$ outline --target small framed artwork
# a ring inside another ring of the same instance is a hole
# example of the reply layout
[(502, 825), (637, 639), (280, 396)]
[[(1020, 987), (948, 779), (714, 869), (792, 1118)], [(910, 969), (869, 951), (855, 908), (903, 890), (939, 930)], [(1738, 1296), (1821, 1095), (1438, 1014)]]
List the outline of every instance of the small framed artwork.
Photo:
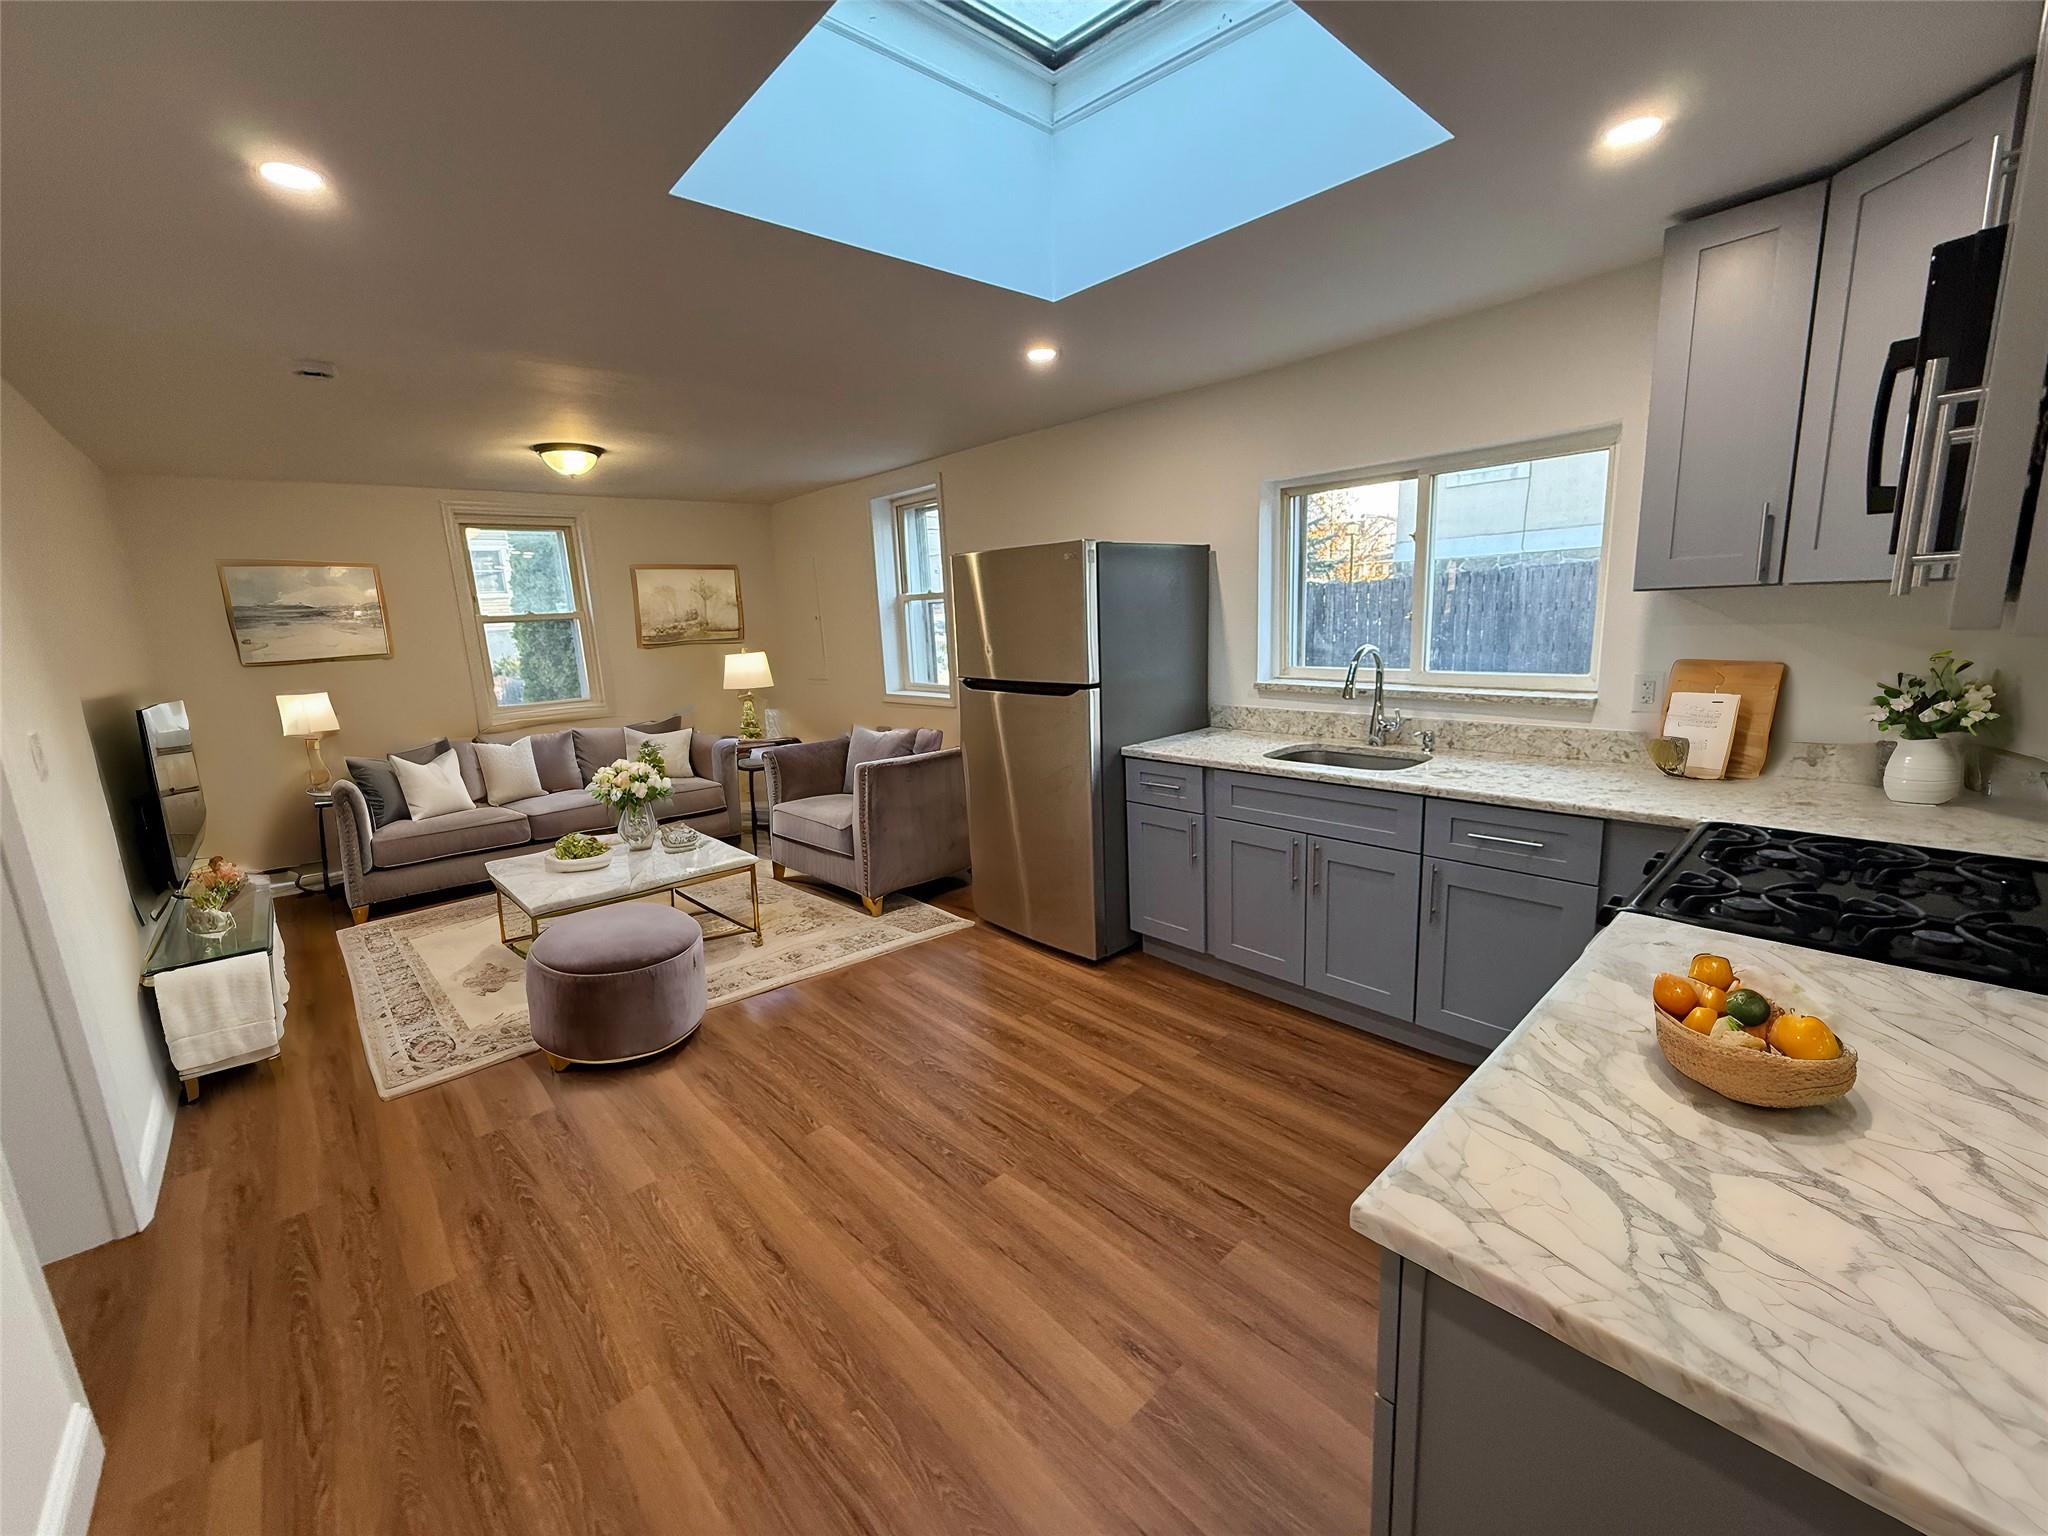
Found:
[(743, 606), (737, 565), (636, 565), (631, 568), (638, 645), (643, 648), (696, 643), (732, 643), (744, 638)]
[(241, 665), (259, 666), (341, 659), (389, 658), (392, 648), (379, 571), (375, 565), (345, 565), (279, 561), (220, 562), (217, 568), (231, 633)]

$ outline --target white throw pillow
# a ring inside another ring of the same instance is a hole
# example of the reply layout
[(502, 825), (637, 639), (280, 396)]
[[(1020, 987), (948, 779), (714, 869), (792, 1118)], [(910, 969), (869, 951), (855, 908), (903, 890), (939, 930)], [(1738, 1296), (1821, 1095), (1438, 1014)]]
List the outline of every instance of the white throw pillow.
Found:
[(473, 809), (475, 804), (464, 784), (456, 755), (452, 749), (423, 765), (396, 756), (387, 759), (398, 781), (412, 819), (422, 820)]
[(662, 753), (665, 775), (674, 780), (695, 777), (689, 758), (695, 728), (684, 728), (670, 733), (646, 734), (629, 726), (625, 728), (626, 754), (629, 758), (637, 758), (643, 743), (654, 742)]
[(522, 738), (511, 743), (501, 744), (478, 741), (473, 744), (484, 783), (485, 799), (493, 805), (503, 806), (515, 801), (539, 797), (544, 793), (530, 738)]

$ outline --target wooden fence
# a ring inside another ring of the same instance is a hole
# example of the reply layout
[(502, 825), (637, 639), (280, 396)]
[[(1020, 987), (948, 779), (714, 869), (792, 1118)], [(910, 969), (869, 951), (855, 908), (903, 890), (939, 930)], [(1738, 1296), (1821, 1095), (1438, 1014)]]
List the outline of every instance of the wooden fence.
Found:
[[(1598, 586), (1597, 557), (1571, 553), (1478, 557), (1448, 561), (1435, 568), (1431, 669), (1483, 673), (1579, 674), (1589, 672)], [(1306, 665), (1344, 666), (1359, 643), (1380, 642), (1388, 668), (1409, 668), (1412, 566), (1403, 566), (1389, 579), (1366, 583), (1308, 583), (1306, 589), (1303, 660)]]

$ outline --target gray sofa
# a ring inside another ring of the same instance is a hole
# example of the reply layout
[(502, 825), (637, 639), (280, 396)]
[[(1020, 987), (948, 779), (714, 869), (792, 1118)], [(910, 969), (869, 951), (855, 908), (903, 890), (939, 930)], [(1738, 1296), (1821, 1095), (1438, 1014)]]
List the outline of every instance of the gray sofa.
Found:
[[(568, 752), (558, 750), (555, 760), (565, 765), (546, 794), (500, 806), (482, 803), (483, 782), (471, 742), (452, 743), (468, 789), (478, 802), (474, 809), (417, 822), (401, 812), (378, 826), (369, 801), (352, 777), (338, 777), (333, 784), (339, 859), (347, 901), (357, 924), (367, 919), (372, 903), (486, 882), (488, 862), (546, 848), (566, 833), (607, 831), (616, 824), (616, 814), (567, 781), (576, 777), (586, 784), (598, 767), (625, 756), (625, 726), (611, 726), (550, 733), (553, 740), (573, 747), (574, 770), (567, 770)], [(736, 738), (699, 732), (691, 740), (692, 777), (675, 779), (675, 794), (656, 808), (662, 820), (680, 819), (717, 838), (732, 839), (738, 835), (740, 799)]]
[(764, 750), (769, 797), (770, 855), (777, 880), (791, 870), (855, 892), (871, 915), (879, 916), (889, 893), (964, 871), (969, 865), (964, 766), (960, 749), (944, 749), (940, 731), (897, 732), (908, 752), (858, 761), (849, 774), (850, 737)]

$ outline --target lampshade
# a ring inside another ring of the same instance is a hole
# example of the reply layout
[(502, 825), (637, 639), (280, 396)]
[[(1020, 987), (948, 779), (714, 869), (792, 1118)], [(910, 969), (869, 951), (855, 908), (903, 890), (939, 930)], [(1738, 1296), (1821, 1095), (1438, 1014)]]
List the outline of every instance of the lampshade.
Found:
[(724, 657), (724, 690), (735, 691), (770, 688), (774, 686), (768, 660), (764, 651), (740, 651)]
[(283, 735), (287, 737), (312, 737), (324, 733), (338, 731), (339, 726), (327, 692), (276, 695)]

